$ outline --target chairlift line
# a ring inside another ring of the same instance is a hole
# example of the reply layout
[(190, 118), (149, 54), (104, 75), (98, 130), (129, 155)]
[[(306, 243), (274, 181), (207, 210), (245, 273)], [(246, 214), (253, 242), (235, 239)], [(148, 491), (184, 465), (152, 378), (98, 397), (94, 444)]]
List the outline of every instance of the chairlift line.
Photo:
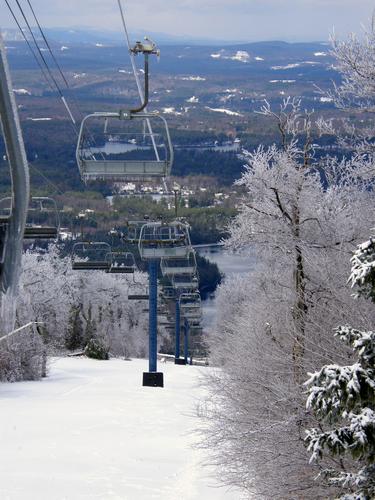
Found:
[[(126, 41), (130, 57), (132, 68), (133, 73), (136, 83), (140, 100), (142, 103), (143, 98), (143, 94), (135, 62), (135, 56), (131, 49), (131, 45), (129, 36), (126, 24), (125, 17), (122, 5), (121, 0), (117, 0), (125, 36)], [(153, 145), (154, 150), (156, 158), (158, 161), (160, 160), (153, 134), (153, 132), (150, 121), (149, 119), (146, 119), (147, 126), (152, 139)], [(147, 105), (145, 110), (147, 113)]]
[[(27, 18), (19, 1), (20, 0), (15, 0), (18, 7), (29, 31), (33, 41), (41, 59), (43, 62), (51, 79), (53, 82), (66, 109), (73, 124), (76, 125), (76, 122), (66, 101), (61, 89), (54, 76), (40, 48)], [(7, 3), (9, 6), (8, 2)]]

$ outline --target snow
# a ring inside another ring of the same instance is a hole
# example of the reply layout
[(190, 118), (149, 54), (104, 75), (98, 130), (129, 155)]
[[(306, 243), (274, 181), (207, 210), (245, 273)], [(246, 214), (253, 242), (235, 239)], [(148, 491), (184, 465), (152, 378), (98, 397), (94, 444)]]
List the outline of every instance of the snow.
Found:
[(162, 110), (163, 114), (171, 114), (176, 116), (181, 115), (181, 112), (176, 111), (174, 107), (164, 107)]
[(296, 68), (301, 66), (302, 65), (308, 65), (312, 66), (321, 65), (322, 63), (314, 61), (302, 61), (304, 62), (296, 63), (291, 63), (286, 65), (274, 66), (271, 67), (272, 70), (287, 70)]
[(223, 108), (213, 108), (206, 106), (205, 108), (209, 110), (210, 111), (222, 113), (234, 116), (243, 116), (241, 113), (233, 111)]
[(256, 61), (264, 61), (264, 58), (257, 56), (254, 58)]
[(302, 64), (300, 63), (292, 63), (282, 66), (272, 66), (271, 69), (274, 70), (284, 70), (296, 68), (300, 66)]
[(190, 76), (186, 77), (181, 77), (181, 80), (186, 81), (206, 81), (206, 79), (205, 77), (197, 76)]
[(283, 79), (285, 80), (280, 80), (274, 79), (276, 80), (271, 80), (268, 82), (273, 83), (295, 83), (296, 81), (297, 80), (287, 79), (289, 80)]
[(36, 118), (28, 117), (27, 120), (36, 121), (50, 121), (53, 119), (49, 117), (44, 117)]
[(206, 368), (163, 364), (165, 388), (141, 387), (142, 372), (147, 370), (147, 362), (143, 360), (126, 361), (115, 359), (108, 361), (98, 361), (81, 358), (62, 358), (52, 360), (49, 377), (41, 382), (24, 382), (0, 385), (0, 498), (4, 500), (23, 500), (27, 498), (42, 500), (80, 500), (95, 499), (147, 500), (151, 499), (170, 500), (239, 500), (241, 496), (238, 492), (219, 489), (210, 469), (200, 466), (205, 452), (191, 448), (198, 438), (194, 433), (197, 423), (194, 413), (195, 405), (204, 392), (198, 385), (200, 375)]
[(238, 50), (235, 55), (230, 58), (231, 59), (237, 61), (243, 62), (244, 63), (248, 63), (250, 59), (250, 56), (248, 52), (246, 51)]
[(63, 51), (69, 50), (69, 47), (62, 45), (64, 46), (61, 46), (60, 50)]
[(314, 55), (316, 57), (322, 57), (327, 56), (327, 53), (325, 52), (315, 52)]
[(17, 95), (31, 95), (31, 92), (26, 89), (22, 88), (20, 89), (13, 89), (13, 92)]
[(190, 97), (188, 100), (187, 98), (187, 102), (192, 103), (197, 103), (199, 102), (199, 98), (195, 96)]
[(209, 56), (212, 58), (217, 59), (221, 58), (221, 53), (214, 53)]

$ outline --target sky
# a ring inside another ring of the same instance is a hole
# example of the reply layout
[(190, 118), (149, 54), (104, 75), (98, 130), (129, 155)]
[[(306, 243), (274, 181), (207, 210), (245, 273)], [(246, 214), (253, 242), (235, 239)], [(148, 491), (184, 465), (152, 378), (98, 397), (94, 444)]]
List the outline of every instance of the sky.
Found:
[[(375, 0), (122, 0), (129, 31), (159, 32), (193, 38), (227, 41), (249, 41), (274, 40), (297, 41), (327, 40), (334, 29), (338, 37), (344, 37), (350, 32), (360, 32), (362, 25), (369, 23), (375, 6)], [(44, 27), (87, 27), (106, 30), (119, 31), (121, 26), (117, 0), (30, 0), (41, 22)], [(7, 11), (5, 1), (0, 11), (0, 28), (13, 28), (14, 23)], [(16, 0), (9, 0), (10, 4), (16, 9)], [(27, 0), (19, 0), (25, 7), (27, 13)]]

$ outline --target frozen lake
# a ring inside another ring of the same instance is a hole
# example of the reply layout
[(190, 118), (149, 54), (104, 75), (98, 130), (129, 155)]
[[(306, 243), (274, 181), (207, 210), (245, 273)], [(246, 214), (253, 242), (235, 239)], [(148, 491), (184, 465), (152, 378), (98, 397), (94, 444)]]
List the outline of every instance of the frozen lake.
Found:
[[(255, 259), (251, 256), (246, 256), (230, 253), (223, 246), (208, 245), (206, 246), (198, 247), (197, 251), (200, 255), (217, 264), (221, 272), (225, 274), (224, 279), (230, 275), (246, 273), (252, 270), (255, 264)], [(215, 294), (202, 302), (203, 314), (203, 326), (207, 328), (211, 328), (215, 325), (216, 307), (216, 303)]]

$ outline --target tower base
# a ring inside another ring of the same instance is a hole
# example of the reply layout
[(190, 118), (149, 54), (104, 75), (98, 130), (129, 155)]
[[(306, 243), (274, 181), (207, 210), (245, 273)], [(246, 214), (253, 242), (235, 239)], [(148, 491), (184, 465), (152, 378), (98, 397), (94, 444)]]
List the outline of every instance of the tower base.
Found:
[(144, 372), (143, 375), (143, 386), (152, 387), (164, 387), (163, 374), (162, 372)]

